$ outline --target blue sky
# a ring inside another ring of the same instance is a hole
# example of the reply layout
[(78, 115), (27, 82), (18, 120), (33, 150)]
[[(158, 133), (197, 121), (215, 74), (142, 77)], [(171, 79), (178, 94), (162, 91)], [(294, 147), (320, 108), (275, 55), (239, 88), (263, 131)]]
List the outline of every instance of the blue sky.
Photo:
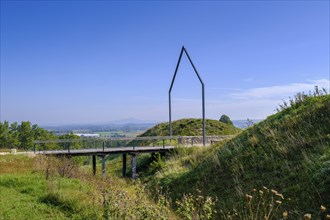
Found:
[[(329, 1), (147, 1), (1, 1), (1, 120), (18, 121), (27, 120), (40, 124), (63, 124), (104, 122), (131, 117), (151, 121), (168, 121), (168, 90), (182, 45), (186, 47), (205, 84), (206, 94), (206, 118), (218, 119), (222, 114), (227, 114), (233, 119), (264, 118), (271, 114), (281, 102), (298, 92), (312, 90), (315, 85), (329, 89)], [(185, 56), (182, 61), (172, 93), (173, 118), (194, 117), (201, 117), (201, 87)]]

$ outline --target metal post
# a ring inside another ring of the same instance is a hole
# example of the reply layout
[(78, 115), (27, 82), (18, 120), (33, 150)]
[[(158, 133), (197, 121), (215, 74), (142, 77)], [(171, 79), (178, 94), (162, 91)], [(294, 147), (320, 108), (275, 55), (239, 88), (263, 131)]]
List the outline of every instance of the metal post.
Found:
[(92, 155), (92, 162), (93, 174), (95, 177), (96, 171), (96, 155)]
[(105, 179), (105, 170), (106, 172), (105, 167), (105, 155), (102, 155), (102, 178)]
[(126, 155), (128, 154), (125, 153), (121, 156), (123, 156), (123, 162), (122, 160), (123, 164), (122, 170), (123, 168), (122, 173), (123, 177), (126, 177), (126, 162), (127, 156)]
[(205, 117), (205, 95), (204, 84), (200, 76), (191, 59), (186, 49), (183, 46), (183, 49), (189, 60), (198, 78), (202, 85), (202, 109), (203, 125), (203, 146), (205, 146), (206, 142), (206, 134)]
[(105, 143), (104, 140), (102, 144), (103, 149), (103, 153), (105, 148)]
[(206, 134), (205, 115), (205, 97), (204, 84), (200, 76), (191, 59), (187, 51), (183, 46), (181, 50), (180, 54), (176, 67), (169, 91), (169, 124), (170, 140), (172, 140), (172, 125), (171, 106), (171, 92), (176, 76), (177, 72), (182, 56), (183, 52), (185, 52), (186, 56), (187, 56), (189, 61), (195, 72), (202, 86), (202, 108), (203, 126), (203, 144), (205, 147), (206, 141)]
[(165, 139), (163, 139), (163, 148), (165, 148)]
[(36, 144), (34, 144), (34, 155), (36, 152)]
[(184, 47), (182, 47), (179, 57), (175, 70), (175, 71), (171, 84), (169, 91), (169, 122), (170, 136), (170, 140), (172, 140), (172, 129), (171, 112), (171, 92), (176, 76), (178, 69), (182, 56), (184, 49)]
[(169, 126), (170, 140), (170, 144), (172, 141), (172, 127), (171, 112), (171, 94), (169, 91)]
[(136, 169), (136, 154), (132, 154), (132, 178), (135, 179), (137, 178)]
[(206, 128), (205, 113), (205, 95), (204, 88), (204, 84), (202, 84), (202, 106), (203, 122), (203, 146), (207, 145), (206, 144)]

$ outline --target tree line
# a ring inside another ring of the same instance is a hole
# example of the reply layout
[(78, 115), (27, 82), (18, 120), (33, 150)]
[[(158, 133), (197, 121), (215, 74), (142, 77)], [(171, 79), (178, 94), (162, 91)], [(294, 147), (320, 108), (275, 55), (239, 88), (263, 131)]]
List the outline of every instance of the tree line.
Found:
[[(39, 127), (37, 124), (33, 124), (28, 121), (22, 121), (20, 124), (16, 122), (9, 124), (9, 121), (0, 122), (0, 148), (14, 148), (26, 150), (30, 150), (34, 148), (34, 140), (45, 140), (68, 139), (79, 139), (80, 137), (75, 135), (72, 133), (66, 134), (61, 136), (57, 136), (52, 132)], [(55, 144), (47, 144), (47, 150), (52, 148), (54, 149), (58, 146)]]

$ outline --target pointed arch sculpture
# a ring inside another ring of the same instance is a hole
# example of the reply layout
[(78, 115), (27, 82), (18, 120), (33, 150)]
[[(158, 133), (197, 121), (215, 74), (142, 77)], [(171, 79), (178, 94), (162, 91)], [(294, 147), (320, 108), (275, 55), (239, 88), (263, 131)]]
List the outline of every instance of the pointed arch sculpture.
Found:
[(203, 81), (200, 76), (191, 59), (187, 51), (183, 45), (179, 56), (179, 57), (174, 74), (172, 80), (169, 91), (168, 96), (169, 94), (169, 125), (170, 137), (172, 140), (172, 131), (171, 104), (171, 93), (172, 89), (177, 73), (181, 60), (183, 53), (185, 53), (198, 78), (202, 86), (202, 109), (203, 127), (203, 144), (205, 147), (206, 141), (206, 136), (205, 117), (205, 98), (204, 85)]

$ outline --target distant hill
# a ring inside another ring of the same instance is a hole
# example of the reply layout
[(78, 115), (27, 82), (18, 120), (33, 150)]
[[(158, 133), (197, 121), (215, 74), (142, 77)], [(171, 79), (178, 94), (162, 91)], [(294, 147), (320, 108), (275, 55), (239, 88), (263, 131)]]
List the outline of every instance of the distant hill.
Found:
[[(177, 120), (172, 122), (172, 130), (174, 136), (180, 135), (181, 136), (202, 136), (202, 119), (186, 118), (188, 119), (183, 119)], [(206, 135), (230, 135), (239, 133), (241, 130), (231, 125), (226, 124), (216, 120), (206, 119)], [(161, 123), (149, 129), (144, 133), (140, 135), (141, 137), (150, 136), (169, 136), (169, 122), (165, 123)]]
[(92, 132), (113, 131), (117, 131), (121, 130), (125, 131), (136, 130), (146, 130), (151, 127), (155, 125), (155, 123), (131, 123), (121, 124), (118, 120), (118, 124), (110, 124), (105, 123), (99, 124), (83, 124), (69, 125), (49, 126), (43, 126), (43, 128), (50, 131), (54, 131), (55, 133), (59, 133), (78, 132), (87, 132), (94, 133)]
[(243, 129), (243, 128), (247, 128), (248, 127), (252, 124), (256, 124), (262, 121), (263, 119), (247, 119), (243, 120), (232, 120), (233, 123), (235, 127)]
[[(182, 149), (180, 154), (166, 160), (161, 170), (149, 178), (150, 182), (159, 184), (164, 187), (168, 187), (174, 199), (185, 193), (193, 192), (197, 187), (205, 195), (209, 195), (218, 198), (217, 209), (231, 210), (239, 205), (246, 193), (253, 192), (253, 189), (260, 189), (264, 186), (277, 190), (284, 195), (283, 207), (287, 210), (291, 219), (302, 219), (303, 213), (319, 213), (319, 206), (330, 207), (330, 95), (312, 97), (300, 96), (293, 101), (291, 107), (282, 106), (282, 111), (269, 117), (265, 120), (245, 130), (231, 140), (209, 148)], [(178, 121), (175, 127), (176, 135), (180, 130), (180, 124), (184, 125), (181, 130), (186, 134), (197, 134), (200, 128), (194, 128), (195, 124), (186, 132), (185, 128), (188, 124), (188, 118), (183, 123)], [(166, 124), (153, 128), (149, 132), (166, 135)]]

